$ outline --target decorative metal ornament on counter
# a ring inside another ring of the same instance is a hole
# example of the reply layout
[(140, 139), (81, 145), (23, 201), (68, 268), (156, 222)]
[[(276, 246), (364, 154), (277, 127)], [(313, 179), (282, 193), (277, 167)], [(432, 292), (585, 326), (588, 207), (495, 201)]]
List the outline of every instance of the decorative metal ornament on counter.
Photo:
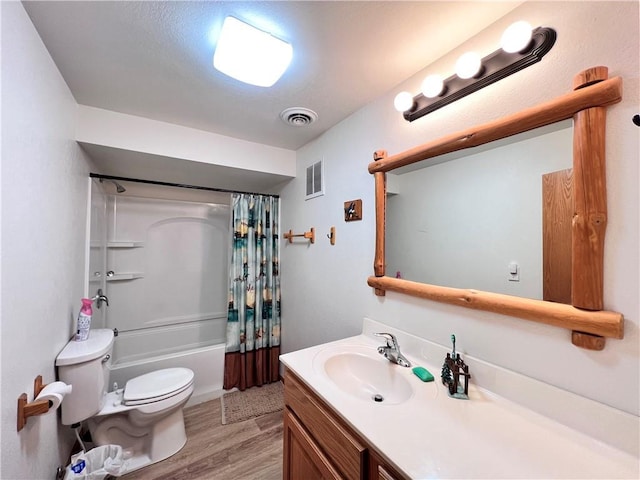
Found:
[(442, 383), (448, 387), (449, 396), (458, 399), (468, 399), (468, 382), (471, 377), (469, 372), (469, 368), (461, 358), (459, 353), (456, 353), (455, 346), (455, 335), (451, 335), (453, 346), (452, 352), (448, 353), (443, 365), (441, 373)]

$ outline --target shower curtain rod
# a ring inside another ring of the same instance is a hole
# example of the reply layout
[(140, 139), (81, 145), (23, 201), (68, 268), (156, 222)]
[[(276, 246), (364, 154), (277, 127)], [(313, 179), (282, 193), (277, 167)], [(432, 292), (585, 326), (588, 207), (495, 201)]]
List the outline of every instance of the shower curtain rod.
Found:
[(253, 192), (248, 192), (233, 190), (184, 184), (175, 183), (140, 179), (91, 173), (90, 172), (89, 177), (94, 178), (108, 180), (131, 182), (155, 185), (164, 186), (184, 188), (190, 189), (210, 191), (225, 193), (249, 194), (252, 195), (260, 195), (279, 198), (279, 195)]

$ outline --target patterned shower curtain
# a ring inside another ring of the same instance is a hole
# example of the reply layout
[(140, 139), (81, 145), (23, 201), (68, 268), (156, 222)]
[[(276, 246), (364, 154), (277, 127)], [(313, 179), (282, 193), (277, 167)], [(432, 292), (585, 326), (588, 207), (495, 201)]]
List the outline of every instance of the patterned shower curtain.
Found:
[(224, 373), (224, 390), (236, 387), (240, 390), (277, 381), (279, 376), (280, 332), (280, 293), (278, 229), (279, 199), (269, 196), (246, 194), (232, 194), (232, 247), (229, 277), (229, 299)]

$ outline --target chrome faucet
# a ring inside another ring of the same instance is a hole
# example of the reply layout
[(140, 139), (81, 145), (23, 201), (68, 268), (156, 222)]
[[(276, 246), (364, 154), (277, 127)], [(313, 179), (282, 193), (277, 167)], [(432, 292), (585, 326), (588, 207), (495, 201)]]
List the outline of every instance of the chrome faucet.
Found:
[(109, 303), (108, 299), (103, 293), (102, 289), (98, 289), (96, 296), (94, 296), (91, 300), (96, 302), (96, 305), (98, 309), (102, 307), (101, 306), (102, 302), (105, 302), (108, 307)]
[(375, 336), (382, 337), (386, 339), (386, 345), (378, 347), (377, 351), (390, 361), (395, 364), (405, 367), (410, 367), (411, 364), (402, 354), (396, 338), (393, 334), (387, 333), (374, 333)]

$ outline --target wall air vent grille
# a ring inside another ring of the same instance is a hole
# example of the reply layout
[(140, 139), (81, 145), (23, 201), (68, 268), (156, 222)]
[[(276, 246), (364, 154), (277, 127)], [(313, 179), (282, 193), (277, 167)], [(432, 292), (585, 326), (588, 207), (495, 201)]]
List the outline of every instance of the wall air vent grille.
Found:
[(324, 195), (324, 176), (323, 159), (321, 159), (306, 168), (306, 187), (305, 200), (307, 200)]

